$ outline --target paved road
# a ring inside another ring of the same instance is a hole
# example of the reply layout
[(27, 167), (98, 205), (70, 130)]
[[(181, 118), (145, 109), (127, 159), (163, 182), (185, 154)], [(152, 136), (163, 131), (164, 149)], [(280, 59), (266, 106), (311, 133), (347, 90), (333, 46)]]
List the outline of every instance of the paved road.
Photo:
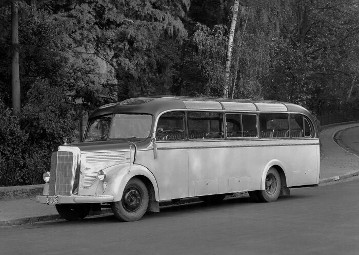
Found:
[(359, 155), (359, 127), (353, 127), (355, 128), (350, 128), (341, 132), (340, 135), (341, 143), (351, 151), (357, 155)]
[(281, 199), (274, 203), (264, 204), (250, 202), (247, 198), (234, 199), (226, 201), (220, 205), (206, 206), (199, 204), (168, 208), (157, 214), (148, 215), (138, 222), (128, 223), (119, 223), (112, 216), (86, 220), (79, 222), (55, 222), (16, 227), (0, 228), (0, 244), (1, 254), (134, 254), (217, 254), (281, 254), (285, 255), (298, 254), (321, 254), (325, 255), (350, 254), (357, 255), (359, 248), (359, 180), (318, 187), (292, 190), (292, 197)]

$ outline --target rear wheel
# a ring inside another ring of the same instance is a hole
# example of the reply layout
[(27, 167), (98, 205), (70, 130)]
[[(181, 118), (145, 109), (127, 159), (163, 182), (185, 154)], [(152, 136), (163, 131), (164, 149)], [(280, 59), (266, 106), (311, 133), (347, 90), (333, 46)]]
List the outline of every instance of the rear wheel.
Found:
[(146, 212), (148, 207), (149, 201), (149, 196), (148, 191), (144, 183), (140, 180), (136, 178), (132, 178), (127, 184), (124, 190), (121, 201), (114, 202), (112, 205), (112, 210), (117, 219), (121, 221), (136, 221), (142, 218)]
[(249, 192), (250, 197), (254, 200), (256, 201), (263, 202), (272, 202), (277, 200), (280, 194), (281, 190), (281, 180), (280, 176), (278, 172), (275, 168), (271, 167), (267, 173), (265, 181), (265, 189), (256, 191)]
[(265, 182), (265, 189), (263, 190), (259, 190), (257, 194), (260, 201), (263, 202), (272, 202), (277, 200), (280, 194), (280, 191), (282, 186), (279, 173), (278, 172), (274, 167), (273, 167), (268, 170), (268, 171)]
[(71, 221), (80, 220), (84, 218), (88, 215), (91, 208), (90, 205), (86, 204), (59, 204), (55, 205), (58, 212), (61, 217), (69, 221)]

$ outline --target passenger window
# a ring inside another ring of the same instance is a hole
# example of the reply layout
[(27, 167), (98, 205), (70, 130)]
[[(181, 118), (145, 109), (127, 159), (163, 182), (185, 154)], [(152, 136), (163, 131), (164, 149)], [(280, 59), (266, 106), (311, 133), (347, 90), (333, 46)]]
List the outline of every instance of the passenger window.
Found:
[(304, 137), (309, 138), (314, 137), (314, 131), (313, 127), (310, 122), (306, 117), (300, 114), (292, 114), (291, 117), (290, 127), (291, 131), (290, 130), (291, 136), (291, 137), (295, 138)]
[(188, 134), (190, 139), (216, 139), (224, 137), (223, 130), (223, 114), (219, 113), (211, 112), (188, 112)]
[(232, 137), (257, 137), (256, 115), (252, 114), (227, 114), (226, 117), (227, 137), (231, 138)]
[(183, 140), (186, 138), (185, 131), (185, 113), (183, 112), (168, 112), (161, 115), (158, 121), (156, 131), (156, 140), (162, 141), (169, 140), (173, 141), (176, 140)]
[(227, 114), (226, 117), (226, 123), (227, 133), (227, 137), (243, 137), (242, 122), (242, 118), (241, 114)]
[(313, 138), (315, 134), (314, 135), (314, 131), (313, 127), (308, 119), (305, 116), (304, 121), (304, 136), (308, 138)]
[(266, 138), (282, 138), (289, 137), (289, 127), (288, 114), (280, 113), (263, 113), (265, 114), (260, 114), (260, 123), (261, 137)]
[(290, 136), (293, 138), (299, 138), (304, 137), (304, 129), (303, 124), (304, 124), (303, 120), (303, 116), (299, 114), (291, 114), (290, 123)]
[(257, 137), (257, 116), (252, 114), (242, 114), (243, 135), (243, 137)]

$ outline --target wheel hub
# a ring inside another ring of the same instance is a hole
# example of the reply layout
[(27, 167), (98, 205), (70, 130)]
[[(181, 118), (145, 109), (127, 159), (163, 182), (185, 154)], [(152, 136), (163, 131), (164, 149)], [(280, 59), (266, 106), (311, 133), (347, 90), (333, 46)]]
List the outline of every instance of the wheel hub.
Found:
[(140, 206), (142, 201), (141, 193), (135, 188), (130, 188), (127, 190), (126, 191), (122, 201), (123, 206), (127, 211), (132, 212), (133, 212), (139, 209)]
[(269, 174), (266, 178), (265, 185), (265, 189), (267, 193), (271, 195), (275, 194), (275, 193), (277, 189), (277, 182), (275, 176), (273, 174)]

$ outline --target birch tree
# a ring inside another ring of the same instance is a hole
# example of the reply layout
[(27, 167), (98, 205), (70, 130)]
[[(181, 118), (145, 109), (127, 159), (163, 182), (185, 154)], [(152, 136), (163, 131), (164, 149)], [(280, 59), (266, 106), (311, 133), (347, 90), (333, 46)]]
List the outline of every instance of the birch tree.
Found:
[(239, 0), (235, 0), (233, 6), (233, 14), (230, 29), (228, 42), (227, 55), (226, 65), (225, 74), (225, 82), (223, 90), (223, 95), (224, 97), (228, 97), (229, 93), (230, 77), (231, 72), (232, 56), (232, 52), (233, 44), (235, 33), (237, 22), (239, 6)]

